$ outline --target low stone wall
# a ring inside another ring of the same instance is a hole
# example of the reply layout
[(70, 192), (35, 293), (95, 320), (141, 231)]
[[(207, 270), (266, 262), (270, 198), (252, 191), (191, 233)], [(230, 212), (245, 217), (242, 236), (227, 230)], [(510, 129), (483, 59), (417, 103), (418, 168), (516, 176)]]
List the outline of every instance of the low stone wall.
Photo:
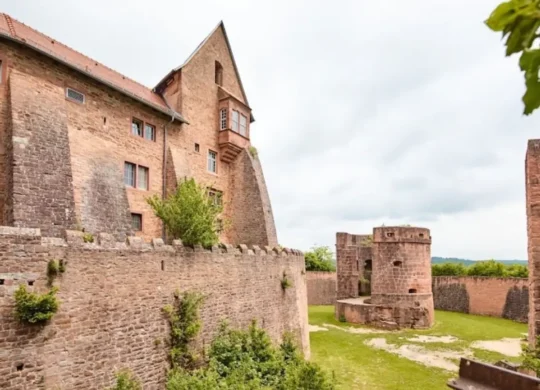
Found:
[(307, 301), (309, 305), (333, 305), (336, 300), (336, 272), (322, 272), (310, 271), (306, 273), (307, 291)]
[[(162, 239), (155, 239), (152, 245), (146, 244), (138, 237), (129, 237), (127, 242), (116, 242), (110, 234), (96, 235), (96, 243), (84, 243), (81, 232), (66, 232), (66, 239), (41, 237), (39, 229), (0, 227), (0, 388), (4, 390), (26, 389), (101, 390), (112, 385), (115, 372), (125, 368), (130, 369), (142, 382), (145, 390), (163, 389), (168, 361), (169, 326), (162, 309), (165, 305), (174, 303), (174, 291), (197, 291), (207, 296), (200, 312), (203, 326), (196, 345), (208, 347), (222, 320), (227, 318), (233, 327), (245, 327), (254, 319), (278, 342), (285, 332), (293, 332), (305, 354), (309, 357), (309, 341), (304, 258), (300, 251), (228, 245), (205, 250), (201, 247), (189, 248), (176, 241), (172, 246), (164, 245)], [(46, 265), (50, 259), (64, 260), (67, 270), (54, 282), (58, 287), (59, 310), (45, 326), (22, 324), (14, 318), (14, 293), (19, 284), (26, 284), (29, 290), (43, 292), (47, 290)], [(293, 284), (283, 291), (281, 284), (284, 273)]]
[(521, 322), (527, 322), (529, 307), (529, 297), (528, 280), (519, 278), (466, 277), (439, 276), (441, 277), (433, 277), (433, 288), (434, 303), (436, 309), (506, 318)]

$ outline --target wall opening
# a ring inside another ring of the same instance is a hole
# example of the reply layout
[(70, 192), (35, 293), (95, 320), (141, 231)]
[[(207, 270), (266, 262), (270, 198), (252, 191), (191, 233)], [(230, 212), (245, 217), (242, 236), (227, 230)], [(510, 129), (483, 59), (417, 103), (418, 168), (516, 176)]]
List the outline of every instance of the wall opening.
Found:
[(394, 267), (401, 267), (402, 265), (402, 261), (394, 261), (393, 263)]
[(32, 280), (28, 280), (28, 284), (29, 286), (33, 286), (34, 285), (34, 281)]
[(20, 363), (16, 365), (16, 370), (18, 371), (22, 371), (24, 367), (24, 364), (22, 363)]
[(364, 265), (364, 269), (367, 270), (372, 270), (372, 260), (370, 259), (366, 260), (365, 259)]
[(5, 281), (5, 279), (0, 279), (0, 285), (4, 285)]
[(161, 262), (161, 270), (164, 271), (165, 269), (165, 263), (163, 259)]
[(221, 64), (217, 61), (215, 61), (215, 83), (220, 86), (222, 86), (223, 82), (223, 68)]
[(417, 293), (417, 289), (410, 289), (408, 290), (409, 294), (415, 294)]
[(424, 236), (423, 232), (422, 234), (421, 232), (419, 235), (420, 238), (423, 238)]
[(387, 232), (386, 235), (388, 237), (394, 237), (394, 232)]

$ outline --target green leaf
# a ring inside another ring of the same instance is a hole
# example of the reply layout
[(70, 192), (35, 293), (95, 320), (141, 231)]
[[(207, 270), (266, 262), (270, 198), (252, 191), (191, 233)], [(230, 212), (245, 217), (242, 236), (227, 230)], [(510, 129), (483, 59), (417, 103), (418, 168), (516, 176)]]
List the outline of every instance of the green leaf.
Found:
[(514, 22), (517, 15), (515, 10), (513, 1), (508, 1), (503, 3), (502, 3), (493, 11), (485, 22), (485, 23), (491, 30), (496, 31), (503, 31), (510, 24)]

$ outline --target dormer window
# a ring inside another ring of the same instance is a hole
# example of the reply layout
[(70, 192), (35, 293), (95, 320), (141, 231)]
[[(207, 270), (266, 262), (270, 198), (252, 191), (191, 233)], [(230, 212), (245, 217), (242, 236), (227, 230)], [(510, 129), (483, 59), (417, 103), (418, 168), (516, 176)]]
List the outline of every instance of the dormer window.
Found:
[(231, 129), (236, 132), (238, 132), (239, 128), (239, 112), (235, 110), (233, 110), (232, 113), (232, 124)]
[(220, 86), (222, 86), (223, 82), (223, 68), (221, 64), (217, 61), (215, 61), (215, 83)]
[(226, 110), (225, 108), (220, 110), (220, 130), (224, 130), (227, 129), (227, 108)]

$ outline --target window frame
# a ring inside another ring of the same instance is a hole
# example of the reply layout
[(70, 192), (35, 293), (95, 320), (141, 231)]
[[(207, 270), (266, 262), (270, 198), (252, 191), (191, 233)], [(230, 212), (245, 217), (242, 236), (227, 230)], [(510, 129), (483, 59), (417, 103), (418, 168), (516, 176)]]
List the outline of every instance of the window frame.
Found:
[[(133, 231), (138, 232), (142, 232), (143, 230), (143, 217), (142, 213), (132, 212), (131, 213), (131, 227)], [(133, 217), (138, 215), (140, 222), (139, 226), (140, 225), (138, 230), (135, 229), (133, 225)]]
[[(73, 88), (69, 87), (66, 86), (65, 91), (65, 98), (70, 101), (79, 104), (84, 105), (86, 102), (86, 95), (83, 93)], [(82, 102), (73, 98), (69, 96), (69, 92), (70, 90), (81, 95), (82, 95), (83, 99)], [(0, 67), (4, 66), (3, 65), (1, 58), (0, 61)], [(0, 69), (0, 75), (2, 75), (3, 76), (1, 67)], [(1, 85), (3, 79), (4, 78), (0, 79), (0, 83)]]
[[(149, 191), (150, 189), (150, 168), (144, 165), (134, 163), (130, 161), (124, 161), (124, 186), (130, 188), (143, 191)], [(126, 183), (126, 173), (125, 169), (127, 164), (129, 164), (135, 167), (134, 172), (134, 184), (133, 186), (129, 184)], [(147, 174), (146, 179), (146, 188), (140, 188), (139, 185), (139, 169), (141, 168), (146, 169)]]
[[(215, 150), (208, 149), (207, 158), (207, 172), (217, 175), (218, 173), (218, 152), (214, 151)], [(213, 162), (214, 164), (215, 170), (213, 171), (208, 168), (210, 168), (209, 163), (210, 165), (210, 157), (212, 153), (214, 156)]]
[(213, 200), (214, 205), (218, 206), (222, 206), (223, 204), (223, 192), (214, 188), (208, 187), (207, 190), (208, 197), (212, 198)]
[[(240, 112), (239, 129), (239, 134), (247, 138), (248, 132), (248, 123), (247, 116), (246, 116), (241, 113)], [(242, 133), (242, 120), (246, 121), (245, 122), (244, 125), (244, 133)]]
[(219, 86), (223, 86), (223, 67), (219, 61), (215, 61), (215, 69), (214, 80), (215, 84)]
[[(143, 139), (151, 141), (156, 142), (156, 126), (147, 122), (144, 122), (143, 133)], [(147, 127), (151, 128), (152, 130), (152, 136), (151, 138), (147, 138), (146, 135), (146, 131)]]
[[(239, 131), (240, 115), (241, 115), (239, 111), (233, 109), (232, 111), (231, 120), (232, 124), (231, 125), (231, 130), (235, 132), (239, 133)], [(237, 119), (235, 123), (235, 120), (234, 119), (236, 113)], [(235, 129), (235, 125), (236, 123), (236, 128)]]
[(220, 130), (222, 131), (227, 129), (228, 121), (228, 117), (227, 108), (222, 108), (220, 111), (220, 115), (219, 119), (220, 123)]
[[(132, 136), (139, 137), (145, 140), (153, 142), (156, 142), (157, 138), (157, 126), (147, 121), (137, 118), (139, 117), (132, 116), (130, 124), (130, 135)], [(133, 125), (136, 121), (137, 122), (141, 124), (141, 133), (136, 135), (133, 131)], [(146, 129), (147, 125), (153, 129), (153, 138), (151, 139), (146, 137)]]

